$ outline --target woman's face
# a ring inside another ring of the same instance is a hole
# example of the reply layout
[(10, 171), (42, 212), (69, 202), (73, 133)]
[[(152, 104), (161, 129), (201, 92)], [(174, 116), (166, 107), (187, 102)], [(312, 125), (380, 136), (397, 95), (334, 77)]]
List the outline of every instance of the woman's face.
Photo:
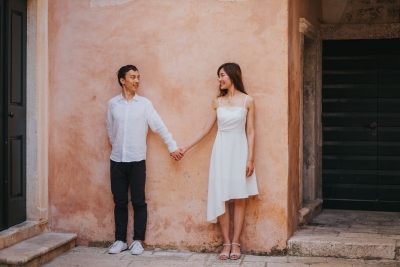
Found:
[(219, 71), (219, 75), (220, 89), (229, 89), (233, 85), (231, 80), (229, 76), (226, 73), (223, 68)]

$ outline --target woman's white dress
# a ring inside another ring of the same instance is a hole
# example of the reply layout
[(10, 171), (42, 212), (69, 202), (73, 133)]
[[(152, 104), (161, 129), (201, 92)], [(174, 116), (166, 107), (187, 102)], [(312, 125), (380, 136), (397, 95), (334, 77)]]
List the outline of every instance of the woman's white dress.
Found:
[[(207, 217), (207, 221), (213, 223), (217, 223), (217, 217), (225, 213), (225, 201), (236, 199), (247, 198), (252, 195), (257, 195), (258, 191), (255, 170), (250, 177), (246, 178), (246, 165), (248, 158), (248, 145), (245, 128), (246, 124), (247, 110), (244, 103), (244, 107), (217, 107), (218, 132), (214, 144), (211, 157), (209, 179), (208, 194)], [(246, 95), (245, 104), (247, 99)]]

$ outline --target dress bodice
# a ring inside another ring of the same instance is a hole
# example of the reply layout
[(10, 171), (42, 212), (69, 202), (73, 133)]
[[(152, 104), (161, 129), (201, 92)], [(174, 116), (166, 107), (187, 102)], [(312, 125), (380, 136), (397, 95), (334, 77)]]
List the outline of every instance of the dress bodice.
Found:
[(218, 129), (220, 131), (231, 131), (238, 132), (245, 131), (246, 119), (247, 113), (247, 109), (243, 107), (218, 107), (217, 111)]

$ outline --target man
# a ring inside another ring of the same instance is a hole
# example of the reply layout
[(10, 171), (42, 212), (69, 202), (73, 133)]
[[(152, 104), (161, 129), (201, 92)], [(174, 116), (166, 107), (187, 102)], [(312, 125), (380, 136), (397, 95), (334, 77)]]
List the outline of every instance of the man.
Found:
[(147, 205), (145, 201), (145, 194), (144, 190), (145, 186), (146, 172), (145, 160), (146, 156), (146, 139), (149, 125), (152, 130), (160, 135), (167, 146), (172, 158), (179, 160), (181, 155), (176, 144), (168, 130), (158, 114), (153, 107), (151, 101), (146, 98), (137, 95), (137, 91), (140, 83), (140, 77), (138, 69), (132, 65), (128, 65), (120, 68), (117, 74), (119, 83), (122, 90), (121, 94), (108, 101), (107, 127), (109, 139), (112, 146), (112, 151), (110, 159), (111, 188), (115, 205), (114, 209), (115, 227), (115, 242), (109, 247), (109, 253), (114, 254), (118, 253), (129, 248), (126, 242), (127, 234), (128, 210), (128, 188), (130, 188), (132, 205), (134, 210), (134, 232), (133, 241), (129, 247), (131, 254), (136, 255), (142, 254), (144, 250), (142, 244), (145, 238), (146, 225), (147, 221)]

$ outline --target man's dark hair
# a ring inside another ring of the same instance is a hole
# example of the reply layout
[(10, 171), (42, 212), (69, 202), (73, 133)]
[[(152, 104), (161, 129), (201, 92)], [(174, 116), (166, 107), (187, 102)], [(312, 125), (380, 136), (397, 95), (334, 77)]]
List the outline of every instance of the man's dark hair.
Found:
[(130, 71), (130, 70), (137, 71), (139, 70), (133, 65), (127, 65), (122, 67), (118, 70), (117, 74), (118, 80), (118, 82), (122, 88), (122, 83), (120, 82), (120, 78), (121, 78), (125, 79), (126, 75), (126, 73)]

